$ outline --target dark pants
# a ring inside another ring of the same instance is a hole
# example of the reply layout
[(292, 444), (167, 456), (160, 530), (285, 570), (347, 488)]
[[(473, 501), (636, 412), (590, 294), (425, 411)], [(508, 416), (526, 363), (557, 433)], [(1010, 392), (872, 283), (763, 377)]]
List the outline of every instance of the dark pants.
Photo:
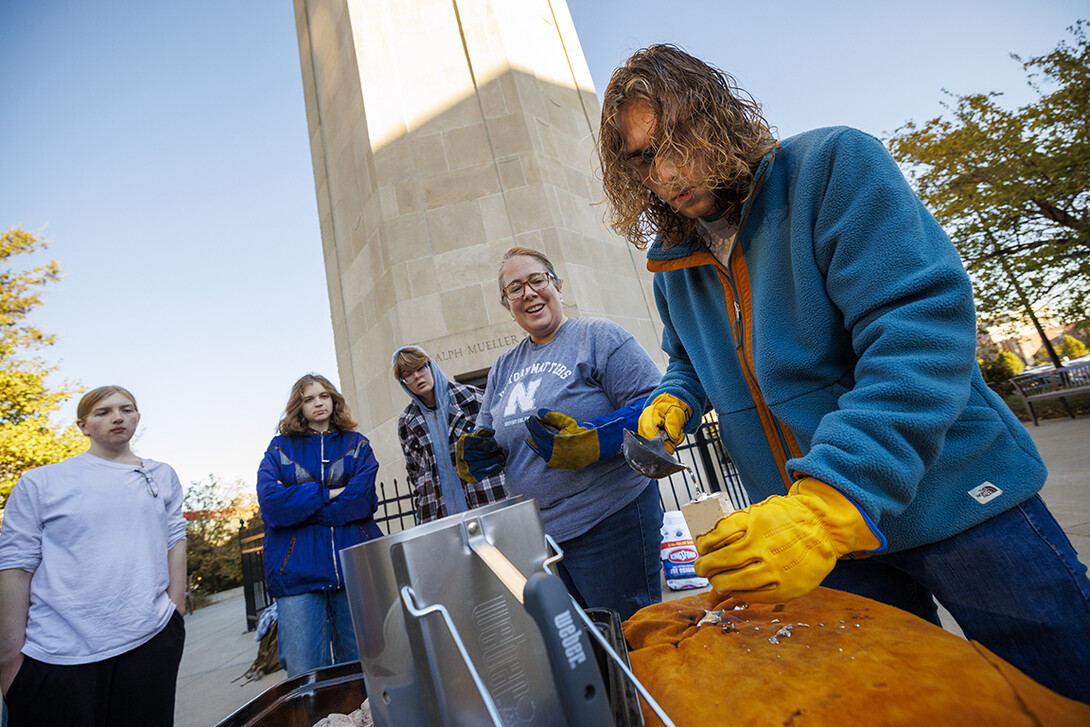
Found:
[(559, 544), (565, 556), (558, 565), (557, 572), (576, 601), (583, 607), (610, 608), (618, 612), (622, 620), (626, 620), (641, 608), (661, 601), (661, 531), (663, 520), (657, 483), (651, 480), (637, 498), (593, 527), (587, 532)]
[(102, 661), (77, 665), (51, 665), (26, 657), (9, 689), (6, 699), (10, 727), (69, 727), (73, 725), (100, 727), (169, 727), (173, 725), (176, 682), (185, 636), (185, 626), (181, 615), (175, 612), (163, 630), (146, 643), (128, 652)]

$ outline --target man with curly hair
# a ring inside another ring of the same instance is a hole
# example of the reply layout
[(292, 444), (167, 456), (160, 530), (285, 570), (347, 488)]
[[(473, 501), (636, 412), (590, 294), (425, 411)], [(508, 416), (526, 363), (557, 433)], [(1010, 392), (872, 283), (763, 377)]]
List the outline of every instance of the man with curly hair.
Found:
[(717, 410), (721, 437), (755, 505), (722, 518), (709, 532), (697, 534), (697, 571), (717, 589), (748, 601), (783, 602), (823, 585), (874, 598), (938, 623), (937, 598), (966, 633), (1051, 688), (1069, 697), (1090, 702), (1090, 687), (1081, 675), (1090, 659), (1090, 582), (1070, 543), (1038, 496), (1047, 472), (1025, 428), (983, 381), (975, 358), (976, 328), (971, 285), (955, 249), (916, 196), (879, 140), (846, 127), (820, 129), (777, 141), (754, 100), (727, 74), (668, 44), (638, 51), (613, 74), (604, 97), (599, 146), (611, 226), (639, 248), (646, 248), (670, 366), (639, 418), (640, 434), (648, 438), (664, 431), (674, 446), (698, 425), (705, 409)]

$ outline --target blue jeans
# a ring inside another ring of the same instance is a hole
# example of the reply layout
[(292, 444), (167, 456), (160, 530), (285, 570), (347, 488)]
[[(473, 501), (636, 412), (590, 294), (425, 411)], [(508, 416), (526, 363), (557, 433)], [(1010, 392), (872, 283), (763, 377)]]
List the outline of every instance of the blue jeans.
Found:
[(661, 601), (660, 571), (661, 567), (660, 552), (663, 515), (659, 500), (657, 483), (651, 481), (636, 499), (583, 534), (559, 544), (565, 555), (558, 565), (558, 574), (580, 606), (615, 609), (625, 621), (641, 608)]
[(1090, 581), (1071, 544), (1040, 498), (1036, 496), (1015, 507), (950, 539), (909, 550), (857, 560), (841, 560), (822, 585), (864, 596), (892, 605), (939, 624), (935, 598), (949, 611), (968, 639), (975, 640), (1040, 683), (1069, 698), (1090, 703), (1090, 680), (1086, 679), (1090, 656)]
[(278, 651), (280, 663), (291, 677), (316, 668), (344, 662), (357, 661), (359, 656), (346, 593), (344, 588), (276, 598), (278, 613)]

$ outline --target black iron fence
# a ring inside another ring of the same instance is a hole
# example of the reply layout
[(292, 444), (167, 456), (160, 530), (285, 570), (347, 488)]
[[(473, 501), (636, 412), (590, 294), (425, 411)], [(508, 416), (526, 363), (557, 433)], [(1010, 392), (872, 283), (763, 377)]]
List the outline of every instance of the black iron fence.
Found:
[(404, 488), (399, 487), (398, 479), (394, 478), (390, 495), (387, 494), (385, 484), (381, 482), (378, 485), (379, 504), (374, 518), (384, 533), (399, 532), (413, 526), (415, 522), (414, 516), (416, 511), (415, 495), (406, 481)]
[(735, 509), (740, 509), (751, 504), (737, 472), (719, 439), (718, 421), (713, 414), (705, 417), (698, 431), (688, 437), (677, 447), (675, 454), (682, 463), (689, 466), (689, 470), (684, 470), (659, 481), (661, 502), (664, 510), (676, 510), (693, 499), (698, 492), (712, 493), (717, 492), (725, 493)]
[[(713, 415), (706, 418), (697, 432), (689, 437), (677, 448), (675, 455), (690, 468), (659, 481), (660, 501), (664, 510), (676, 510), (693, 499), (700, 492), (725, 492), (735, 509), (740, 509), (750, 504), (737, 472), (719, 441), (717, 422)], [(247, 631), (255, 628), (261, 613), (272, 601), (265, 590), (263, 559), (263, 526), (259, 524), (248, 528), (240, 528), (239, 536), (246, 608)], [(389, 489), (384, 482), (377, 483), (379, 502), (374, 518), (384, 533), (398, 532), (414, 526), (415, 498), (410, 486), (395, 479)]]
[(239, 537), (247, 628), (247, 632), (255, 629), (261, 612), (272, 603), (272, 598), (266, 593), (263, 557), (264, 528), (262, 522), (248, 527), (240, 526)]

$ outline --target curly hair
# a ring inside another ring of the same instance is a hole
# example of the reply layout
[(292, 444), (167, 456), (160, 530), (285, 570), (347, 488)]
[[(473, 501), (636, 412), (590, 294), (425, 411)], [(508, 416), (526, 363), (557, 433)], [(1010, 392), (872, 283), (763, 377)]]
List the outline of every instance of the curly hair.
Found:
[(614, 71), (604, 95), (598, 147), (606, 199), (609, 204), (608, 224), (638, 248), (644, 248), (660, 234), (666, 247), (684, 243), (694, 232), (696, 221), (679, 214), (647, 188), (625, 159), (625, 141), (620, 130), (620, 117), (628, 104), (638, 101), (650, 107), (656, 121), (651, 138), (657, 158), (669, 158), (679, 169), (697, 160), (707, 169), (704, 179), (696, 181), (705, 188), (714, 190), (728, 218), (737, 219), (761, 159), (778, 146), (756, 100), (738, 86), (731, 75), (694, 57), (674, 45), (658, 44), (636, 51), (625, 64)]
[(329, 431), (354, 431), (358, 425), (354, 420), (344, 397), (329, 380), (319, 374), (306, 374), (293, 384), (285, 412), (278, 425), (278, 432), (285, 436), (303, 436), (310, 430), (302, 411), (304, 390), (312, 383), (318, 383), (329, 393), (333, 404), (333, 408), (329, 423)]

